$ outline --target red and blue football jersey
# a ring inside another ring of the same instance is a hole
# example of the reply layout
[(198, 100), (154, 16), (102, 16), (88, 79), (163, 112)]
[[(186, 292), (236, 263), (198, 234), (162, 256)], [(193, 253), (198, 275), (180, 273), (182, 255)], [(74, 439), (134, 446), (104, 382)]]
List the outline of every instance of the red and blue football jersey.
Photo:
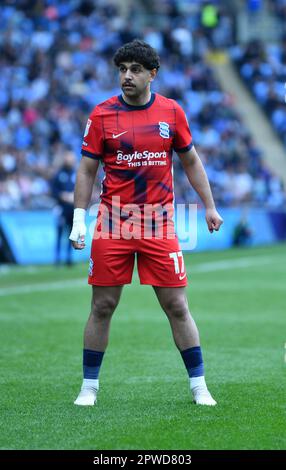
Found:
[(184, 111), (174, 100), (152, 93), (150, 101), (146, 105), (140, 106), (131, 106), (124, 101), (122, 95), (113, 97), (95, 107), (90, 115), (87, 123), (81, 152), (83, 156), (98, 159), (102, 162), (105, 174), (102, 184), (101, 201), (108, 205), (112, 205), (112, 197), (120, 195), (120, 206), (127, 204), (136, 204), (141, 207), (145, 204), (159, 204), (163, 206), (173, 202), (172, 150), (179, 152), (187, 152), (192, 146), (192, 137)]

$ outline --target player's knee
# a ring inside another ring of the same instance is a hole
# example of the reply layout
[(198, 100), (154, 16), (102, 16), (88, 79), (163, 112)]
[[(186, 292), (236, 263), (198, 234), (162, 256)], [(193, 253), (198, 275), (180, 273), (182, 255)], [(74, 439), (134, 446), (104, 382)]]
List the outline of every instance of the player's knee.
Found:
[(92, 313), (98, 318), (104, 318), (108, 317), (112, 315), (117, 305), (117, 300), (112, 297), (103, 297), (105, 298), (98, 299), (94, 299), (92, 305)]
[(186, 301), (182, 299), (170, 299), (164, 303), (164, 309), (165, 311), (169, 318), (170, 317), (180, 319), (184, 319), (188, 314), (189, 316), (188, 306)]

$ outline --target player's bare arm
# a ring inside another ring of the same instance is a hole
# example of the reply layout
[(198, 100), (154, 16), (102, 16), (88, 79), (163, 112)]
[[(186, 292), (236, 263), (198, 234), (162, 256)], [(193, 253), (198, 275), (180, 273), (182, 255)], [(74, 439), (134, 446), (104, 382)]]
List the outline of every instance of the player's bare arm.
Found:
[(85, 246), (85, 236), (86, 232), (85, 219), (85, 213), (91, 198), (95, 178), (98, 170), (99, 160), (83, 157), (81, 160), (77, 173), (74, 197), (74, 208), (75, 206), (73, 225), (72, 231), (69, 238), (72, 242), (72, 244), (75, 249), (82, 250)]
[(198, 154), (193, 146), (190, 150), (184, 153), (178, 153), (185, 172), (187, 176), (189, 181), (202, 200), (206, 210), (206, 221), (210, 232), (218, 231), (223, 222), (222, 218), (217, 211), (215, 205), (210, 186), (207, 175), (204, 168), (202, 163)]

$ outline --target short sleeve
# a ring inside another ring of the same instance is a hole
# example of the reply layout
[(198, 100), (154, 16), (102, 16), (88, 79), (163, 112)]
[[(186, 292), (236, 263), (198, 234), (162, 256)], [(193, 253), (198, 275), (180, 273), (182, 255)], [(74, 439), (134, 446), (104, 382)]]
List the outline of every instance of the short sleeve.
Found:
[(179, 103), (174, 102), (175, 105), (176, 121), (175, 138), (174, 136), (173, 144), (174, 150), (178, 153), (182, 153), (186, 152), (191, 149), (193, 145), (192, 141), (192, 137), (191, 133), (185, 113), (182, 108), (177, 104)]
[(102, 125), (102, 120), (99, 109), (96, 107), (91, 114), (87, 121), (84, 134), (84, 139), (82, 144), (81, 155), (96, 159), (101, 159), (103, 154), (104, 142), (103, 130)]

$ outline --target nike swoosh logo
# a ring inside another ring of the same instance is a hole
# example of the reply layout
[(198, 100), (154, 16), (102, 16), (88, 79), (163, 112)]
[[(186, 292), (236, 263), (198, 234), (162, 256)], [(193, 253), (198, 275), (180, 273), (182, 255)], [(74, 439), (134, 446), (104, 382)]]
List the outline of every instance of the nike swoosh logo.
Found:
[(113, 139), (115, 139), (128, 132), (129, 131), (125, 131), (116, 135), (114, 134), (112, 135)]
[(179, 280), (183, 280), (186, 276), (186, 272), (183, 276), (179, 276)]

